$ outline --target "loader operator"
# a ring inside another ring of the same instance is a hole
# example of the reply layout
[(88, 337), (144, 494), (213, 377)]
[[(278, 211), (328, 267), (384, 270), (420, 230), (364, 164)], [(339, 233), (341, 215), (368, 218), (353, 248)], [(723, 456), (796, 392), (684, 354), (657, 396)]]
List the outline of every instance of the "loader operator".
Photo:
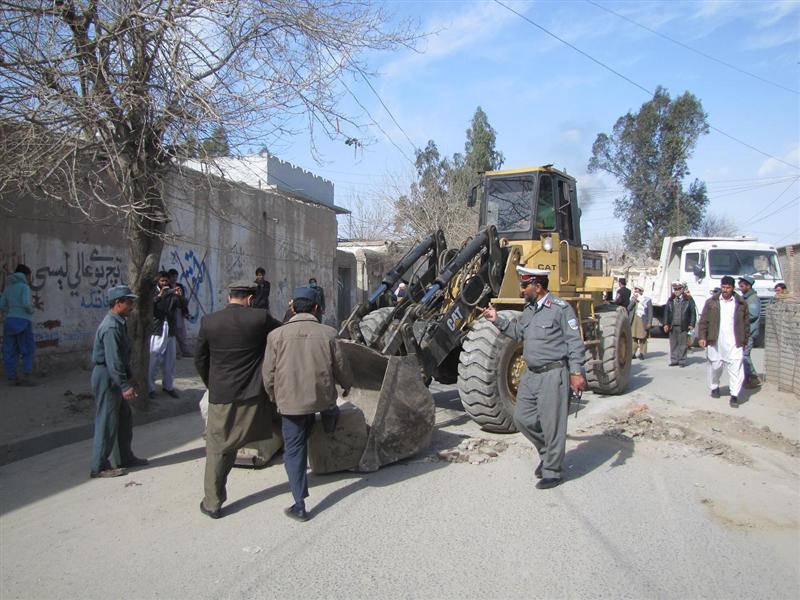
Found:
[(570, 388), (578, 393), (587, 387), (583, 371), (585, 351), (576, 315), (569, 304), (548, 292), (548, 271), (517, 267), (521, 283), (522, 295), (527, 303), (519, 319), (511, 320), (497, 314), (496, 307), (489, 305), (482, 315), (506, 335), (523, 343), (523, 356), (528, 368), (520, 378), (514, 420), (517, 427), (533, 444), (539, 452), (541, 462), (534, 472), (539, 481), (535, 487), (539, 489), (549, 489), (562, 483), (562, 464), (565, 453), (568, 407)]

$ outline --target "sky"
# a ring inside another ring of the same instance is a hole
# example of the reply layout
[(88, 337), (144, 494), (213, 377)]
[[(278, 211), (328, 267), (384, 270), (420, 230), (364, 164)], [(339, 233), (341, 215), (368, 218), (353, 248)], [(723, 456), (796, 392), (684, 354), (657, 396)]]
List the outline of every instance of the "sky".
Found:
[(415, 150), (433, 139), (444, 156), (463, 151), (466, 131), (477, 106), (482, 107), (497, 134), (496, 148), (505, 155), (504, 169), (553, 163), (577, 178), (579, 191), (592, 199), (583, 206), (582, 237), (598, 248), (605, 239), (623, 236), (624, 222), (613, 215), (613, 202), (623, 191), (611, 176), (586, 172), (592, 145), (598, 133), (610, 133), (616, 120), (629, 111), (637, 111), (660, 84), (673, 98), (689, 90), (700, 99), (713, 131), (701, 138), (689, 162), (690, 176), (707, 182), (710, 200), (708, 212), (731, 219), (741, 232), (777, 246), (800, 242), (800, 1), (721, 2), (713, 0), (688, 2), (544, 1), (502, 1), (520, 16), (496, 2), (428, 1), (383, 2), (394, 20), (415, 19), (423, 36), (415, 49), (366, 56), (374, 92), (362, 82), (347, 82), (364, 111), (350, 98), (343, 99), (371, 125), (357, 136), (368, 142), (357, 150), (340, 142), (320, 142), (321, 162), (312, 158), (307, 137), (299, 136), (271, 149), (275, 154), (334, 182), (336, 205), (353, 208), (357, 199), (368, 202), (387, 182), (410, 174)]

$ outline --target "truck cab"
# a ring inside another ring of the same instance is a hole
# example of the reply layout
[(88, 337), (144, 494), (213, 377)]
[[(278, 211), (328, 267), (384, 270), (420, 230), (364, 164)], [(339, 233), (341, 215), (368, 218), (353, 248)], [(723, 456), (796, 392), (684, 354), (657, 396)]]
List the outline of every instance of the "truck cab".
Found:
[(664, 306), (671, 292), (671, 282), (677, 280), (686, 282), (697, 306), (697, 311), (701, 311), (706, 299), (718, 288), (722, 277), (728, 275), (737, 279), (747, 274), (755, 279), (754, 289), (761, 300), (762, 317), (765, 316), (766, 308), (774, 296), (774, 284), (783, 279), (776, 248), (748, 237), (712, 238), (669, 237), (664, 240), (657, 274), (654, 280), (645, 283), (645, 292), (652, 296), (654, 315), (660, 322)]

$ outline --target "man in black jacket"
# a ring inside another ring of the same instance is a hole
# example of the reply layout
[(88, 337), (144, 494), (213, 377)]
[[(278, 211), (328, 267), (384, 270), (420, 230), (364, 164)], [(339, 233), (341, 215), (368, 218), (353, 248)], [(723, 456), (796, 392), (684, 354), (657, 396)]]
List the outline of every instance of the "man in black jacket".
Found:
[(253, 307), (269, 310), (269, 297), (271, 286), (270, 282), (265, 277), (265, 269), (261, 267), (258, 267), (255, 272), (256, 279), (255, 280), (256, 291), (253, 303)]
[(688, 349), (688, 342), (689, 332), (693, 331), (696, 324), (697, 315), (695, 302), (686, 292), (682, 282), (674, 281), (672, 285), (673, 294), (667, 302), (665, 310), (665, 322), (663, 328), (665, 332), (669, 334), (670, 346), (670, 366), (685, 366), (686, 357)]
[(204, 483), (205, 495), (200, 505), (201, 512), (214, 519), (222, 517), (221, 507), (226, 499), (226, 479), (235, 462), (237, 450), (250, 442), (271, 438), (272, 408), (268, 401), (262, 382), (261, 367), (268, 333), (280, 325), (266, 310), (247, 308), (252, 305), (256, 290), (254, 282), (240, 281), (229, 285), (229, 303), (224, 309), (202, 318), (196, 346), (195, 363), (198, 372), (209, 391), (209, 400), (206, 441), (207, 451)]
[(162, 368), (162, 387), (163, 391), (174, 398), (178, 398), (178, 394), (174, 387), (174, 379), (176, 355), (176, 336), (178, 327), (177, 316), (182, 308), (184, 299), (182, 288), (171, 288), (169, 284), (169, 274), (165, 271), (161, 271), (158, 276), (153, 298), (153, 322), (151, 331), (148, 386), (149, 398), (155, 398), (155, 381), (158, 370)]
[(631, 290), (626, 287), (626, 278), (618, 278), (618, 289), (616, 293), (615, 298), (613, 303), (619, 306), (622, 306), (628, 309), (630, 302), (631, 294)]

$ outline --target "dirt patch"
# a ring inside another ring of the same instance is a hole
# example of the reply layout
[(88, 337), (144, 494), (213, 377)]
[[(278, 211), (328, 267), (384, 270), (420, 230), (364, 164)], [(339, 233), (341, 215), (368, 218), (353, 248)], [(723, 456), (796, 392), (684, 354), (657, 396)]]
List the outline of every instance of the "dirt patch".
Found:
[(67, 413), (78, 414), (90, 414), (94, 408), (94, 398), (92, 394), (84, 393), (79, 393), (75, 394), (71, 390), (67, 390), (64, 394), (65, 400), (65, 404), (64, 408)]
[(605, 435), (628, 442), (643, 439), (680, 443), (693, 449), (701, 455), (714, 455), (734, 464), (741, 465), (751, 465), (751, 459), (736, 450), (725, 442), (702, 434), (687, 425), (678, 418), (668, 419), (652, 410), (645, 404), (637, 404), (629, 407), (626, 413), (601, 422), (591, 427), (590, 430), (600, 430)]
[(735, 514), (724, 508), (717, 502), (708, 498), (702, 498), (700, 501), (705, 507), (710, 517), (715, 521), (727, 527), (743, 530), (753, 529), (768, 530), (786, 530), (793, 531), (798, 529), (798, 523), (796, 519), (787, 519), (781, 520), (777, 518), (770, 518), (764, 515), (740, 514)]
[(455, 462), (475, 464), (485, 463), (497, 458), (500, 454), (508, 449), (508, 443), (496, 440), (481, 438), (467, 438), (460, 442), (456, 447), (443, 449), (437, 452), (436, 457), (440, 460), (444, 460), (450, 462)]
[(783, 453), (791, 457), (800, 457), (800, 441), (794, 440), (784, 437), (781, 433), (772, 431), (768, 426), (757, 426), (744, 417), (731, 416), (710, 411), (693, 411), (691, 418), (691, 423), (695, 429), (709, 428), (712, 433), (775, 450)]

